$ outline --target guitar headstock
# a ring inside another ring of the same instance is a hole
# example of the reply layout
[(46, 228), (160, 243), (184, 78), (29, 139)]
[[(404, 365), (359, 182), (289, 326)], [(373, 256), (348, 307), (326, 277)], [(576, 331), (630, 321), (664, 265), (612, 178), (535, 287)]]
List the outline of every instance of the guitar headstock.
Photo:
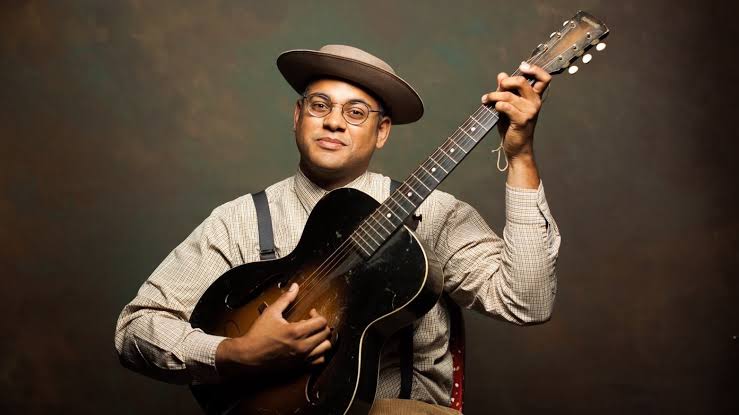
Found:
[(592, 59), (592, 55), (584, 53), (594, 46), (597, 51), (602, 51), (607, 45), (601, 41), (610, 33), (608, 27), (598, 19), (584, 11), (580, 11), (572, 18), (565, 21), (560, 29), (551, 33), (550, 38), (544, 43), (538, 45), (527, 62), (541, 67), (552, 74), (562, 72), (566, 67), (571, 75), (578, 71), (578, 67), (571, 64), (581, 57), (583, 63), (589, 63)]

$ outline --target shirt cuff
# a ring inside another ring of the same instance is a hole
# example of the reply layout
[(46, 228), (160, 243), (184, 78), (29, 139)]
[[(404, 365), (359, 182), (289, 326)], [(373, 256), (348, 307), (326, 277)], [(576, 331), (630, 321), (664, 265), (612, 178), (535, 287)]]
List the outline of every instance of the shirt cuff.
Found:
[(520, 188), (511, 186), (506, 183), (506, 218), (508, 223), (525, 224), (544, 224), (547, 222), (542, 214), (546, 203), (542, 181), (540, 181), (537, 189)]
[(220, 377), (216, 368), (215, 361), (216, 351), (219, 345), (226, 337), (211, 335), (205, 333), (197, 329), (187, 335), (184, 341), (184, 362), (187, 369), (190, 373), (194, 383), (219, 383)]

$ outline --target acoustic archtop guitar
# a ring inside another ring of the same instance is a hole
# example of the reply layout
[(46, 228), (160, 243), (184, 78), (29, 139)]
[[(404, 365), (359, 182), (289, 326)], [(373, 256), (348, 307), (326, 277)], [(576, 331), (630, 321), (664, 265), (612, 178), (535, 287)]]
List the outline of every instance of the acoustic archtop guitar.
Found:
[[(310, 309), (315, 308), (334, 329), (333, 346), (326, 363), (316, 369), (209, 385), (192, 385), (192, 392), (203, 409), (209, 414), (324, 415), (367, 414), (372, 406), (377, 384), (381, 349), (386, 339), (401, 328), (421, 317), (435, 305), (442, 291), (443, 279), (439, 267), (432, 254), (403, 223), (498, 122), (500, 115), (491, 105), (481, 105), (381, 204), (360, 191), (346, 188), (334, 190), (321, 199), (310, 214), (300, 240), (295, 249), (283, 258), (246, 264), (235, 267), (222, 275), (205, 291), (191, 315), (190, 324), (210, 334), (231, 337), (244, 335), (267, 305), (272, 304), (294, 281), (301, 286), (297, 299), (282, 313), (289, 322), (308, 318)], [(578, 71), (571, 63), (581, 57), (585, 64), (593, 57), (584, 53), (592, 46), (601, 51), (606, 45), (600, 41), (608, 34), (608, 27), (591, 15), (581, 11), (551, 34), (548, 40), (536, 47), (527, 62), (540, 66), (552, 74)]]

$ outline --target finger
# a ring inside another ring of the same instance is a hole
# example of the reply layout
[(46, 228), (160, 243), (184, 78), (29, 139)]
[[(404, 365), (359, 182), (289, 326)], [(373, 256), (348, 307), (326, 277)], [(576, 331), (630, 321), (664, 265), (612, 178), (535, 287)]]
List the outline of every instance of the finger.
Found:
[(534, 92), (541, 96), (547, 88), (551, 81), (552, 77), (547, 71), (542, 68), (538, 66), (529, 64), (523, 61), (520, 66), (521, 72), (536, 80), (532, 87)]
[(327, 327), (322, 330), (317, 332), (309, 337), (308, 337), (301, 341), (301, 349), (308, 351), (312, 350), (316, 347), (322, 342), (328, 339), (332, 331)]
[(510, 92), (506, 91), (494, 91), (496, 92), (491, 92), (482, 96), (482, 103), (490, 103), (494, 102), (501, 101), (509, 102), (515, 105), (516, 101), (520, 101), (521, 99), (520, 97)]
[(310, 360), (310, 365), (315, 366), (321, 365), (325, 363), (326, 361), (326, 360), (325, 356), (321, 356), (317, 358), (311, 361)]
[(520, 110), (515, 106), (509, 102), (501, 101), (495, 102), (495, 109), (500, 112), (505, 114), (511, 123), (521, 125), (525, 123), (528, 118), (525, 113)]
[(307, 338), (311, 336), (324, 330), (328, 330), (327, 321), (324, 317), (318, 315), (314, 317), (292, 324), (293, 328), (296, 338)]
[(500, 86), (503, 91), (514, 91), (519, 96), (527, 100), (534, 102), (538, 101), (540, 97), (533, 89), (527, 78), (519, 75), (506, 78), (502, 81)]
[(331, 349), (332, 345), (329, 340), (325, 340), (320, 343), (308, 354), (307, 359), (312, 360), (322, 356)]
[(509, 77), (508, 73), (502, 72), (497, 75), (497, 85), (498, 83), (497, 91), (502, 91), (500, 85), (503, 80)]
[(299, 290), (299, 285), (293, 282), (287, 292), (283, 293), (277, 300), (268, 307), (268, 310), (277, 313), (281, 316), (285, 309), (293, 302), (297, 295)]

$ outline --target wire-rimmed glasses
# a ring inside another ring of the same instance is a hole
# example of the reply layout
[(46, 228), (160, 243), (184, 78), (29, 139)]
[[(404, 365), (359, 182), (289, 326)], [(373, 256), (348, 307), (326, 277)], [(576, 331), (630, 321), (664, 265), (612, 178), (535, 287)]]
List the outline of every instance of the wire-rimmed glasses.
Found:
[(365, 122), (369, 117), (372, 112), (382, 113), (381, 110), (372, 110), (369, 105), (361, 101), (355, 100), (347, 102), (343, 104), (335, 104), (325, 95), (318, 93), (307, 95), (302, 95), (307, 108), (308, 113), (312, 116), (321, 118), (326, 116), (332, 112), (334, 106), (341, 105), (341, 112), (343, 117), (347, 123), (357, 126)]

